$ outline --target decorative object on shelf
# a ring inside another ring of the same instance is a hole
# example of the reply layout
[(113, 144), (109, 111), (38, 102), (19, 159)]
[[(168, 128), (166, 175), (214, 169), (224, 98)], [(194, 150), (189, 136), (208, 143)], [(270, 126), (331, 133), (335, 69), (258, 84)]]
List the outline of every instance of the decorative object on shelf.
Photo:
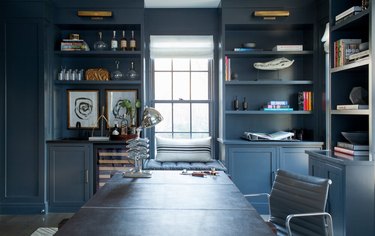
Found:
[(94, 50), (99, 51), (101, 51), (108, 50), (108, 46), (107, 43), (105, 43), (102, 39), (102, 32), (98, 32), (99, 38), (99, 40), (94, 43)]
[(120, 63), (117, 59), (115, 62), (116, 66), (116, 70), (112, 71), (111, 74), (111, 79), (114, 80), (122, 80), (124, 78), (123, 74), (119, 69), (119, 65)]
[(351, 17), (352, 16), (356, 15), (362, 11), (362, 6), (353, 6), (343, 12), (335, 16), (335, 18), (336, 24), (337, 24)]
[(131, 40), (130, 38), (129, 46), (130, 50), (135, 51), (136, 49), (136, 42), (134, 32), (132, 29), (131, 34)]
[(121, 128), (124, 125), (129, 126), (133, 123), (135, 127), (135, 122), (137, 118), (137, 113), (136, 110), (131, 118), (130, 116), (130, 111), (127, 106), (123, 106), (124, 101), (128, 101), (125, 103), (129, 103), (132, 107), (136, 105), (137, 99), (137, 90), (106, 90), (106, 105), (107, 109), (108, 127), (112, 127), (116, 122), (120, 124)]
[(242, 104), (243, 109), (245, 112), (248, 108), (248, 104), (246, 100), (246, 97), (244, 97)]
[(84, 72), (84, 70), (83, 69), (77, 70), (79, 69), (73, 69), (75, 70), (70, 69), (66, 70), (68, 69), (62, 67), (59, 73), (58, 74), (58, 80), (62, 81), (63, 80), (68, 80), (66, 81), (72, 80), (72, 81), (76, 80), (78, 81), (82, 80)]
[(362, 87), (353, 87), (350, 93), (349, 97), (350, 101), (354, 104), (363, 105), (367, 105), (368, 103), (368, 91)]
[(293, 64), (294, 60), (290, 60), (284, 57), (280, 58), (278, 58), (270, 61), (268, 62), (257, 62), (253, 64), (254, 67), (259, 70), (279, 70), (284, 69), (289, 67)]
[(113, 16), (112, 11), (88, 11), (84, 10), (84, 11), (81, 10), (77, 12), (77, 15), (80, 17), (89, 17), (93, 20), (101, 20), (105, 18), (106, 17), (111, 17)]
[(362, 10), (364, 10), (368, 9), (369, 4), (369, 0), (362, 0), (362, 5), (361, 3)]
[(114, 51), (118, 50), (118, 40), (116, 38), (116, 31), (113, 31), (113, 36), (111, 40), (111, 50)]
[(254, 11), (254, 16), (259, 17), (263, 17), (264, 20), (275, 20), (277, 16), (278, 17), (288, 17), (290, 14), (291, 13), (287, 10), (260, 10), (258, 11)]
[(103, 81), (108, 81), (109, 79), (109, 74), (108, 70), (107, 70), (103, 68), (94, 68), (90, 69), (87, 69), (85, 74), (85, 78), (86, 80)]
[(369, 143), (369, 133), (366, 131), (354, 131), (352, 132), (341, 132), (341, 133), (351, 144), (364, 145), (368, 145)]
[(230, 80), (237, 80), (238, 78), (238, 74), (235, 72), (234, 72), (230, 74), (232, 75), (231, 76)]
[(88, 45), (84, 40), (80, 39), (63, 39), (61, 43), (60, 44), (60, 50), (63, 51), (90, 51), (90, 49)]
[(242, 46), (244, 48), (255, 48), (256, 47), (256, 43), (254, 42), (246, 42), (248, 43), (243, 43)]
[(141, 103), (139, 99), (138, 99), (133, 103), (128, 99), (126, 99), (119, 103), (122, 108), (126, 108), (126, 115), (129, 119), (130, 122), (128, 126), (129, 126), (130, 134), (136, 134), (136, 120), (137, 108), (138, 110), (141, 106)]
[(108, 119), (107, 119), (104, 114), (105, 108), (103, 105), (100, 117), (98, 118), (96, 122), (97, 126), (100, 124), (100, 136), (94, 136), (94, 134), (95, 128), (92, 129), (92, 132), (90, 138), (89, 136), (89, 141), (109, 141), (110, 130), (108, 128), (108, 132), (105, 136), (104, 131), (104, 123), (105, 121), (108, 125)]
[(125, 33), (125, 30), (123, 30), (122, 33), (122, 37), (120, 41), (120, 48), (122, 51), (126, 51), (127, 49), (127, 41)]
[(239, 110), (239, 101), (237, 95), (233, 101), (233, 109), (237, 111)]
[(134, 62), (133, 61), (129, 64), (131, 65), (126, 75), (126, 78), (132, 80), (134, 80), (138, 78), (138, 74), (135, 70), (134, 66)]
[(241, 137), (248, 140), (288, 140), (292, 140), (292, 138), (294, 135), (295, 134), (291, 132), (281, 131), (276, 131), (278, 132), (271, 133), (267, 133), (249, 132), (244, 132), (242, 136)]
[(127, 148), (129, 148), (128, 153), (129, 153), (129, 157), (134, 159), (135, 163), (134, 169), (130, 171), (123, 172), (123, 177), (136, 178), (149, 178), (152, 176), (151, 172), (142, 170), (142, 163), (143, 159), (147, 159), (149, 157), (148, 153), (149, 149), (148, 150), (149, 145), (148, 144), (149, 140), (146, 138), (140, 138), (140, 133), (142, 129), (146, 128), (150, 128), (160, 123), (163, 119), (162, 115), (155, 109), (151, 107), (145, 107), (143, 113), (141, 125), (137, 129), (137, 138), (127, 141)]
[(68, 106), (68, 128), (73, 129), (71, 128), (76, 128), (77, 121), (81, 124), (81, 128), (96, 128), (98, 127), (96, 122), (99, 115), (98, 110), (98, 104), (99, 90), (67, 90)]

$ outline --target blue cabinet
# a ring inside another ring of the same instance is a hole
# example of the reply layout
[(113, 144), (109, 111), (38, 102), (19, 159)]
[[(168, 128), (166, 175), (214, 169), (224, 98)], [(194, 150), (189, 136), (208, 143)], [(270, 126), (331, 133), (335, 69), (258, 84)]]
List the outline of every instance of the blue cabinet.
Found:
[[(285, 169), (297, 173), (308, 174), (308, 157), (305, 150), (319, 150), (322, 146), (322, 142), (252, 142), (241, 140), (233, 141), (220, 142), (222, 152), (220, 158), (225, 164), (228, 169), (228, 173), (236, 185), (243, 194), (258, 193), (269, 193), (272, 187), (275, 173), (277, 169)], [(260, 212), (264, 214), (268, 212), (268, 201), (263, 197), (249, 199), (254, 207)]]
[(88, 143), (79, 144), (69, 143), (54, 143), (48, 145), (48, 210), (52, 212), (70, 212), (75, 211), (81, 207), (92, 195), (93, 191), (93, 174), (92, 151), (92, 144)]
[[(276, 152), (275, 148), (258, 148), (238, 147), (229, 148), (228, 154), (229, 162), (228, 170), (233, 181), (242, 193), (269, 193), (273, 179), (273, 174), (276, 170)], [(262, 198), (256, 199), (252, 199), (253, 206), (260, 211), (263, 212), (267, 211), (268, 207), (267, 199)]]
[(373, 162), (365, 161), (347, 160), (334, 156), (332, 152), (326, 151), (314, 151), (312, 152), (307, 152), (309, 155), (309, 174), (312, 175), (331, 179), (332, 183), (330, 187), (327, 205), (327, 210), (332, 215), (334, 231), (334, 235), (352, 235), (371, 236), (375, 235), (374, 222), (374, 184), (375, 174)]

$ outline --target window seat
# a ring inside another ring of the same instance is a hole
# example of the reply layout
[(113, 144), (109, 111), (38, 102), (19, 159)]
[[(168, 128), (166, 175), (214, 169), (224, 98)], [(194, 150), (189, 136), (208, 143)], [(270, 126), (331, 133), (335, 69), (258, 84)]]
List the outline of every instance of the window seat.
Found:
[(215, 170), (220, 171), (227, 171), (226, 167), (218, 160), (212, 159), (211, 161), (207, 162), (181, 162), (183, 161), (175, 162), (161, 162), (154, 159), (148, 159), (146, 160), (145, 160), (143, 169), (148, 170), (184, 170), (182, 169), (191, 170), (211, 170), (211, 168), (215, 168)]

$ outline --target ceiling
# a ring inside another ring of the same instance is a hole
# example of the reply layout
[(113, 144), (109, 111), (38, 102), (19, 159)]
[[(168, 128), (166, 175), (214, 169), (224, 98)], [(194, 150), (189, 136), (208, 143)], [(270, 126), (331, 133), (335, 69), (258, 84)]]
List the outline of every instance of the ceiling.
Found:
[(220, 0), (144, 0), (145, 4), (145, 8), (216, 8), (220, 5)]

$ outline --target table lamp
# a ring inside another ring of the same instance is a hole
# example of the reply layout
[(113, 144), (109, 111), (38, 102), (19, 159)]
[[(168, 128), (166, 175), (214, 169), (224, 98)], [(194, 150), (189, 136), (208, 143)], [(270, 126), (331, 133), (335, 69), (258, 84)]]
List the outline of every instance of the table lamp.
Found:
[(137, 138), (131, 139), (126, 142), (128, 150), (129, 157), (134, 159), (134, 168), (129, 171), (124, 172), (123, 177), (132, 178), (151, 178), (151, 172), (142, 170), (142, 160), (149, 157), (148, 151), (149, 153), (149, 142), (148, 138), (140, 138), (140, 133), (142, 129), (146, 128), (150, 128), (160, 123), (163, 119), (162, 115), (155, 109), (151, 107), (145, 107), (143, 113), (141, 125), (137, 129)]

